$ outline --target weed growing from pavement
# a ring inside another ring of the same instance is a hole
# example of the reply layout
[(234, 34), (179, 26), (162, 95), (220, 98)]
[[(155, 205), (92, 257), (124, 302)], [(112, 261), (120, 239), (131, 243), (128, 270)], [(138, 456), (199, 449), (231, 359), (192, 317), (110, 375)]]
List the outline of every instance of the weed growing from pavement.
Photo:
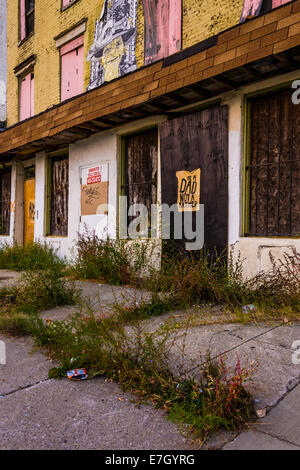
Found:
[(40, 310), (45, 310), (56, 306), (67, 305), (73, 305), (78, 301), (79, 296), (72, 285), (68, 284), (63, 278), (59, 276), (56, 270), (50, 270), (46, 271), (29, 271), (23, 274), (22, 279), (16, 286), (4, 288), (0, 290), (0, 331), (8, 332), (16, 334), (26, 334), (30, 333), (31, 317), (37, 315)]
[[(242, 262), (240, 258), (234, 261), (230, 253), (228, 257), (214, 252), (213, 263), (204, 252), (196, 258), (191, 254), (187, 256), (175, 256), (164, 255), (162, 261), (162, 267), (160, 271), (152, 270), (146, 279), (144, 277), (144, 286), (152, 292), (152, 299), (130, 307), (120, 305), (116, 306), (118, 314), (126, 318), (146, 318), (176, 309), (184, 310), (191, 307), (203, 313), (203, 304), (210, 307), (219, 306), (223, 319), (230, 321), (240, 322), (276, 320), (300, 320), (300, 254), (293, 250), (286, 252), (281, 260), (277, 261), (270, 256), (272, 266), (270, 270), (247, 279), (243, 275)], [(243, 306), (254, 305), (253, 310), (243, 311)]]
[(0, 246), (0, 269), (12, 269), (18, 271), (23, 271), (50, 270), (58, 273), (62, 273), (66, 267), (66, 262), (57, 256), (54, 249), (44, 244), (35, 242), (24, 245), (19, 245), (16, 243), (12, 245), (4, 244)]
[(213, 361), (208, 357), (202, 368), (202, 378), (199, 382), (195, 378), (174, 373), (171, 368), (172, 360), (171, 352), (177, 337), (170, 329), (160, 329), (153, 332), (146, 331), (139, 323), (128, 328), (122, 322), (111, 319), (97, 320), (90, 311), (83, 315), (78, 314), (66, 321), (53, 321), (46, 324), (37, 317), (32, 320), (31, 330), (37, 344), (46, 349), (52, 358), (60, 361), (61, 366), (50, 370), (49, 377), (58, 378), (66, 375), (66, 370), (73, 368), (86, 367), (90, 377), (101, 376), (119, 383), (123, 389), (134, 393), (141, 402), (151, 401), (158, 408), (164, 408), (171, 420), (188, 424), (197, 437), (205, 438), (211, 433), (221, 428), (230, 429), (240, 428), (244, 423), (253, 417), (253, 400), (243, 386), (252, 373), (251, 368), (242, 368), (238, 360), (231, 375), (224, 361)]
[[(138, 319), (143, 319), (164, 313), (175, 307), (187, 306), (201, 299), (238, 303), (246, 287), (239, 285), (237, 270), (227, 275), (227, 267), (221, 258), (217, 258), (213, 267), (204, 257), (200, 259), (164, 259), (161, 271), (146, 269), (142, 251), (134, 256), (132, 243), (130, 252), (106, 239), (99, 248), (97, 240), (91, 239), (81, 253), (84, 260), (76, 268), (82, 277), (97, 276), (111, 283), (140, 285), (139, 273), (144, 269), (144, 285), (152, 290), (151, 299), (127, 306), (115, 303), (113, 317), (100, 320), (95, 318), (91, 311), (82, 312), (64, 321), (50, 321), (46, 323), (38, 316), (38, 311), (58, 305), (72, 304), (76, 302), (75, 292), (61, 276), (62, 271), (51, 269), (27, 273), (19, 286), (0, 291), (0, 303), (3, 307), (0, 314), (0, 330), (33, 335), (37, 344), (47, 349), (51, 356), (61, 362), (60, 367), (50, 370), (49, 377), (65, 376), (66, 370), (76, 367), (87, 367), (90, 377), (100, 375), (120, 383), (123, 388), (136, 394), (142, 402), (151, 400), (156, 407), (165, 409), (170, 419), (188, 424), (195, 433), (203, 439), (220, 428), (236, 429), (251, 418), (253, 413), (253, 401), (242, 385), (252, 372), (238, 363), (231, 375), (223, 362), (213, 363), (209, 358), (202, 368), (202, 380), (175, 373), (170, 366), (170, 350), (175, 341), (172, 327), (162, 328), (152, 333), (142, 330), (140, 323), (132, 324)], [(95, 244), (99, 250), (96, 263), (92, 260)], [(94, 248), (89, 252), (90, 242)]]
[(97, 279), (112, 285), (133, 284), (138, 285), (141, 273), (147, 263), (146, 254), (147, 249), (146, 245), (136, 242), (127, 243), (125, 240), (99, 239), (94, 232), (85, 231), (83, 234), (78, 234), (78, 240), (76, 246), (77, 255), (74, 263), (69, 272), (75, 277), (83, 279)]
[[(78, 278), (97, 279), (115, 285), (130, 285), (137, 288), (143, 288), (153, 293), (150, 300), (128, 306), (128, 302), (116, 304), (114, 308), (120, 316), (129, 320), (144, 319), (176, 309), (184, 309), (205, 304), (219, 305), (221, 309), (226, 311), (225, 320), (240, 322), (271, 320), (298, 320), (300, 311), (300, 254), (294, 249), (288, 249), (281, 261), (276, 261), (270, 254), (271, 269), (247, 279), (243, 273), (243, 261), (240, 256), (233, 260), (232, 251), (221, 253), (216, 251), (193, 253), (182, 252), (174, 245), (164, 242), (160, 268), (153, 267), (153, 252), (146, 243), (118, 240), (101, 240), (93, 233), (87, 231), (79, 236), (77, 244), (77, 257), (69, 272)], [(254, 303), (255, 309), (243, 312), (242, 307)]]

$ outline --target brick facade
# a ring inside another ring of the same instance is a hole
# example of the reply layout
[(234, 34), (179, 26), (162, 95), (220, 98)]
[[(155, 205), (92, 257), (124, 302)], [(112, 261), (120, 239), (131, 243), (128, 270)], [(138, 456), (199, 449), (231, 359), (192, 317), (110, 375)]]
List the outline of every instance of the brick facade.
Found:
[[(36, 2), (35, 11), (35, 33), (19, 45), (18, 5), (20, 0), (9, 0), (8, 5), (8, 90), (7, 98), (8, 106), (8, 127), (19, 121), (18, 98), (18, 79), (14, 73), (14, 68), (32, 55), (36, 55), (35, 72), (35, 91), (34, 108), (36, 114), (60, 103), (60, 66), (59, 55), (54, 38), (86, 18), (86, 31), (84, 37), (84, 58), (94, 40), (95, 20), (99, 18), (103, 4), (103, 0), (78, 0), (70, 4), (69, 8), (61, 9), (62, 0), (40, 0)], [(238, 24), (241, 16), (244, 0), (183, 0), (182, 43), (183, 50)], [(137, 68), (144, 66), (144, 21), (142, 0), (138, 0), (138, 11), (136, 47)], [(247, 44), (251, 31), (247, 31), (246, 36), (239, 38), (235, 45), (240, 48), (236, 51), (223, 50), (224, 46), (220, 46), (220, 55), (213, 65), (218, 65), (249, 53)], [(90, 72), (90, 62), (84, 60), (84, 89), (88, 87)], [(282, 14), (281, 10), (269, 19), (271, 25), (265, 25), (269, 33), (274, 26), (274, 18)], [(269, 37), (269, 41), (280, 42), (286, 40), (282, 31), (282, 36)], [(290, 30), (291, 37), (298, 34), (297, 26)], [(256, 46), (261, 40), (257, 40), (256, 44), (251, 45), (255, 54)], [(261, 47), (266, 48), (270, 45), (265, 42)], [(164, 79), (158, 88), (163, 87)], [(294, 39), (290, 39), (287, 44), (292, 43)], [(195, 67), (195, 73), (200, 72)]]
[(0, 153), (21, 147), (29, 142), (55, 135), (70, 128), (100, 117), (104, 117), (112, 113), (130, 108), (142, 103), (146, 103), (169, 92), (204, 80), (222, 73), (253, 62), (259, 59), (287, 50), (300, 44), (300, 0), (298, 0), (272, 12), (235, 27), (218, 35), (215, 45), (167, 66), (161, 61), (118, 79), (99, 88), (91, 91), (8, 130), (0, 136)]

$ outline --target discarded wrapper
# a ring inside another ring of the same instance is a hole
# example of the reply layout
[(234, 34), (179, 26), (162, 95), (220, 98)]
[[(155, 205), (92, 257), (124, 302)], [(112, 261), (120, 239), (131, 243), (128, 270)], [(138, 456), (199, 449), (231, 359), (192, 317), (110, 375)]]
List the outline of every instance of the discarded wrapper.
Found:
[(68, 371), (67, 372), (67, 376), (69, 380), (76, 380), (74, 381), (84, 380), (88, 378), (88, 376), (86, 373), (86, 369), (82, 368), (84, 369), (75, 369)]
[(266, 415), (266, 409), (258, 409), (257, 411), (256, 409), (256, 414), (259, 419), (260, 417), (260, 419), (265, 417)]
[(247, 305), (242, 308), (243, 312), (246, 313), (250, 311), (255, 311), (256, 309), (255, 305), (251, 304), (249, 305)]

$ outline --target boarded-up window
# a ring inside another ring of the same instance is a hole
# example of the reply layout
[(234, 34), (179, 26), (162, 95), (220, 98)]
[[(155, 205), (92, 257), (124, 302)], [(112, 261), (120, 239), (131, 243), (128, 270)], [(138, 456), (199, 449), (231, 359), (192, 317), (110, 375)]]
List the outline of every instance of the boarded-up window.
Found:
[(181, 50), (182, 20), (182, 0), (156, 0), (155, 2), (152, 0), (143, 0), (145, 31), (145, 64), (152, 63), (177, 52)]
[(34, 32), (34, 16), (35, 4), (35, 0), (20, 0), (20, 5), (19, 9), (20, 15), (20, 39), (23, 40), (32, 33)]
[(83, 92), (83, 36), (82, 36), (61, 47), (60, 53), (61, 55), (61, 101), (66, 100)]
[(65, 155), (58, 158), (49, 158), (49, 179), (48, 194), (49, 200), (48, 205), (50, 213), (49, 214), (49, 226), (48, 235), (63, 236), (68, 236), (68, 207), (69, 185), (69, 162), (68, 157)]
[(270, 95), (258, 97), (250, 101), (251, 111), (251, 117), (250, 124), (251, 128), (250, 159), (249, 164), (246, 168), (247, 178), (250, 190), (249, 199), (249, 224), (248, 235), (259, 236), (296, 236), (300, 234), (300, 136), (298, 131), (300, 124), (300, 107), (293, 104), (291, 98), (291, 90), (277, 92)]
[(242, 22), (252, 18), (260, 14), (265, 14), (269, 12), (273, 9), (290, 2), (293, 0), (244, 0), (243, 13), (242, 11), (241, 22)]
[(71, 4), (76, 2), (76, 0), (62, 0), (62, 7), (63, 9), (70, 5), (71, 5)]
[(10, 231), (10, 224), (11, 202), (11, 171), (10, 169), (0, 173), (0, 235), (9, 235)]
[[(221, 252), (227, 248), (228, 239), (228, 111), (226, 106), (217, 106), (208, 109), (171, 119), (160, 124), (160, 138), (162, 193), (162, 203), (171, 207), (178, 202), (178, 172), (186, 171), (198, 173), (199, 169), (201, 174), (200, 191), (200, 204), (204, 205), (204, 236), (205, 250), (213, 252), (217, 249)], [(183, 230), (183, 240), (176, 240), (176, 244), (181, 247), (187, 241), (193, 241), (185, 238), (185, 230)], [(193, 212), (193, 231), (200, 229), (196, 227), (196, 212)], [(171, 237), (174, 237), (173, 230), (173, 221), (171, 221)]]
[[(128, 208), (135, 204), (143, 204), (148, 209), (149, 231), (150, 227), (151, 205), (157, 203), (157, 185), (158, 131), (155, 129), (140, 134), (132, 135), (127, 137), (125, 143), (125, 155), (123, 169), (123, 175), (122, 194), (127, 196), (127, 200)], [(127, 221), (129, 224), (134, 217), (128, 217)]]
[(272, 0), (272, 8), (276, 8), (282, 5), (291, 1), (292, 0)]
[(20, 121), (24, 120), (34, 115), (34, 73), (28, 73), (27, 75), (20, 79)]

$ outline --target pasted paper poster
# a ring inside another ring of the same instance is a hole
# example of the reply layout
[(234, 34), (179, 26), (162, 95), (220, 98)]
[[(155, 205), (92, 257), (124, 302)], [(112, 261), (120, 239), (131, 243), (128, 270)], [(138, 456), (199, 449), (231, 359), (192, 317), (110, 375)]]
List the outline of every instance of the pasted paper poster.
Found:
[(107, 214), (108, 208), (108, 188), (109, 184), (108, 179), (108, 164), (95, 164), (95, 165), (82, 169), (81, 201), (81, 216)]
[(201, 169), (197, 169), (191, 172), (187, 171), (180, 171), (175, 174), (178, 180), (178, 197), (177, 201), (178, 207), (179, 212), (188, 211), (196, 211), (200, 209), (200, 183)]

